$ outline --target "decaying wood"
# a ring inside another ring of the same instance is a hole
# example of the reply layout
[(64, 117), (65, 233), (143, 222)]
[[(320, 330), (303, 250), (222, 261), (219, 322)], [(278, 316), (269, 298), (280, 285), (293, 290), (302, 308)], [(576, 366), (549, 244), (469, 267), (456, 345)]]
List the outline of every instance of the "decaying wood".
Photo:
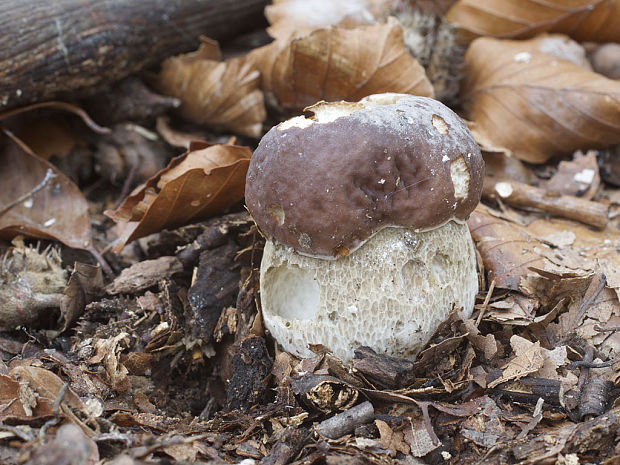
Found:
[(200, 256), (200, 264), (196, 273), (196, 278), (188, 293), (188, 300), (194, 322), (191, 329), (207, 343), (211, 341), (214, 330), (223, 308), (234, 305), (239, 284), (240, 275), (239, 266), (234, 264), (234, 259), (239, 247), (229, 240), (229, 243), (211, 250), (204, 251)]
[(510, 206), (526, 208), (533, 208), (578, 221), (601, 229), (606, 226), (608, 219), (608, 206), (604, 204), (587, 200), (574, 196), (564, 195), (515, 181), (502, 180), (497, 182), (485, 182), (482, 195), (491, 199), (498, 199)]
[(415, 379), (414, 370), (415, 366), (413, 362), (404, 359), (400, 359), (382, 354), (378, 354), (369, 347), (361, 347), (355, 350), (355, 357), (353, 361), (353, 365), (355, 369), (387, 387), (394, 388), (402, 387), (412, 383)]
[(307, 373), (299, 379), (294, 380), (292, 384), (293, 390), (303, 401), (311, 407), (324, 412), (330, 412), (336, 410), (345, 410), (351, 408), (357, 400), (359, 392), (355, 388), (332, 376), (320, 375), (316, 375), (312, 373)]
[(310, 434), (308, 430), (304, 428), (287, 427), (282, 433), (278, 441), (270, 452), (261, 463), (264, 465), (284, 465), (291, 462), (298, 453), (309, 438)]
[(336, 439), (354, 430), (357, 426), (368, 422), (373, 419), (375, 414), (373, 406), (368, 400), (362, 403), (330, 418), (318, 424), (316, 428), (319, 433), (324, 436), (332, 439)]
[(620, 409), (616, 408), (591, 420), (577, 424), (570, 424), (553, 431), (547, 431), (527, 442), (513, 446), (512, 453), (517, 460), (522, 460), (526, 463), (545, 463), (543, 460), (561, 453), (572, 453), (589, 454), (591, 458), (596, 457), (600, 459), (604, 458), (601, 454), (605, 451), (610, 449), (618, 437), (620, 426), (619, 416)]
[(0, 94), (0, 110), (67, 95), (90, 94), (146, 66), (160, 62), (163, 58), (196, 48), (201, 34), (217, 40), (223, 40), (260, 25), (266, 0), (175, 0), (171, 1), (111, 0), (103, 2), (95, 0), (58, 0), (53, 2), (0, 0), (0, 80), (2, 87)]
[(590, 377), (583, 387), (581, 394), (578, 411), (580, 419), (594, 417), (600, 415), (606, 411), (609, 401), (610, 388), (612, 387), (612, 383), (609, 381), (599, 377)]
[(232, 375), (227, 388), (227, 408), (245, 410), (263, 400), (267, 387), (268, 378), (274, 362), (269, 356), (264, 338), (260, 337), (250, 337), (235, 345), (237, 352), (232, 360)]

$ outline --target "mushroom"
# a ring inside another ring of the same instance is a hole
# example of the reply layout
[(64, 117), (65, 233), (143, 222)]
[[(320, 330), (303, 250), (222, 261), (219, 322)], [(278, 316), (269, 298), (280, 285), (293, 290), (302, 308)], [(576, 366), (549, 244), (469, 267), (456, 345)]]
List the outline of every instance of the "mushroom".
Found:
[(357, 102), (320, 102), (306, 109), (314, 114), (310, 119), (300, 115), (277, 125), (263, 137), (250, 162), (246, 185), (246, 205), (266, 240), (260, 273), (260, 295), (265, 326), (285, 350), (303, 358), (312, 354), (308, 344), (322, 344), (345, 361), (352, 359), (354, 349), (363, 344), (380, 353), (412, 359), (455, 307), (470, 317), (478, 287), (474, 247), (465, 220), (480, 200), (485, 165), (473, 137), (461, 119), (445, 105), (433, 99), (401, 94), (376, 94)]

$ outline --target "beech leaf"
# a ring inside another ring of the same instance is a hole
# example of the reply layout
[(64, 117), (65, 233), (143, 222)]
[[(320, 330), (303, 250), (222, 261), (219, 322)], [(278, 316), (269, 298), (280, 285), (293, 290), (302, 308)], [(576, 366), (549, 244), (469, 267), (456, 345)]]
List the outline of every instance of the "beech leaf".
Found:
[(263, 89), (268, 104), (285, 111), (298, 112), (320, 100), (331, 101), (343, 100), (356, 101), (370, 94), (388, 92), (405, 93), (432, 97), (434, 92), (422, 66), (410, 55), (404, 45), (402, 27), (391, 18), (387, 23), (352, 29), (333, 28), (319, 29), (306, 36), (287, 40), (279, 40), (251, 52), (249, 56), (261, 71)]
[(53, 178), (42, 188), (0, 215), (0, 238), (12, 238), (18, 235), (36, 238), (57, 240), (70, 247), (84, 249), (91, 248), (91, 233), (88, 203), (79, 189), (71, 180), (50, 163), (36, 156), (28, 150), (3, 136), (0, 140), (0, 177), (0, 210), (10, 205), (42, 184), (48, 174), (53, 174)]
[(544, 52), (550, 41), (564, 40), (560, 37), (548, 36), (525, 41), (513, 41), (484, 38), (476, 39), (471, 45), (465, 57), (465, 78), (463, 94), (467, 117), (475, 123), (476, 132), (494, 145), (508, 149), (517, 158), (534, 163), (543, 163), (553, 156), (573, 153), (576, 149), (602, 147), (620, 142), (620, 83), (604, 77), (557, 55), (565, 55), (555, 50), (550, 54)]
[(157, 85), (161, 92), (179, 98), (182, 102), (178, 111), (184, 118), (220, 131), (229, 131), (252, 137), (260, 137), (262, 130), (262, 123), (266, 117), (263, 96), (259, 88), (260, 75), (255, 66), (244, 57), (233, 58), (223, 62), (216, 59), (219, 53), (212, 42), (204, 42), (196, 52), (169, 58), (163, 62)]
[(557, 32), (567, 34), (579, 41), (620, 42), (620, 2), (605, 0), (549, 0), (542, 2), (538, 0), (458, 0), (445, 16), (448, 21), (476, 35), (504, 38), (530, 38), (542, 32)]
[(223, 212), (243, 199), (245, 184), (245, 178), (251, 155), (250, 148), (233, 145), (210, 145), (204, 142), (194, 142), (186, 153), (172, 160), (169, 165), (132, 192), (116, 210), (104, 213), (117, 222), (127, 223), (120, 241), (114, 249), (119, 251), (127, 242), (167, 228), (172, 228), (202, 220)]

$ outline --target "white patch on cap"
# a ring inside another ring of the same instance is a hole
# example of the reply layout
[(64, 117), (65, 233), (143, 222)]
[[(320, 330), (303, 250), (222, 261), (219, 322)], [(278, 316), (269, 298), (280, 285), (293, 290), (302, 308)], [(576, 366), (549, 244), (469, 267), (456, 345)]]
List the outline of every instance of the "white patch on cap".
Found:
[(383, 93), (381, 94), (374, 94), (363, 98), (360, 102), (378, 105), (391, 105), (395, 104), (403, 98), (409, 96), (409, 94), (389, 93)]
[(279, 124), (277, 127), (278, 130), (285, 130), (293, 127), (302, 128), (302, 129), (310, 126), (315, 123), (312, 119), (308, 119), (302, 115), (295, 117), (291, 118)]
[(591, 184), (594, 178), (595, 172), (593, 169), (583, 169), (583, 170), (579, 172), (574, 175), (574, 180), (581, 183), (587, 184)]
[(433, 114), (432, 117), (432, 123), (435, 128), (440, 134), (444, 135), (448, 134), (448, 126), (444, 119), (442, 118), (438, 115)]
[(281, 206), (278, 204), (272, 204), (267, 207), (267, 211), (277, 222), (280, 226), (284, 224), (285, 218), (285, 213)]
[(454, 189), (454, 197), (457, 199), (465, 199), (468, 195), (470, 180), (470, 174), (466, 163), (463, 157), (460, 156), (450, 164), (450, 174)]
[(360, 105), (343, 102), (337, 102), (339, 103), (325, 104), (320, 104), (314, 105), (308, 109), (314, 113), (314, 121), (318, 123), (330, 123), (341, 117), (348, 116), (354, 112), (362, 108)]
[(322, 101), (306, 108), (305, 111), (310, 111), (315, 114), (310, 118), (306, 118), (304, 115), (291, 118), (281, 123), (277, 127), (278, 130), (285, 130), (294, 127), (303, 129), (308, 127), (315, 123), (322, 124), (330, 123), (339, 118), (344, 117), (364, 108), (364, 104), (345, 102), (343, 101), (339, 102), (329, 103)]

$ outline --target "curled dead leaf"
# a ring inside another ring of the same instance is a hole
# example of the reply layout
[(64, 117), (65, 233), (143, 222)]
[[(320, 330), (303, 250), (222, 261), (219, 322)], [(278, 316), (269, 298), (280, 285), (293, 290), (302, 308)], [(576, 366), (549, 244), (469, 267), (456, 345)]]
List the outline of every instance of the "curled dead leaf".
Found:
[(387, 23), (353, 29), (331, 28), (319, 29), (304, 37), (279, 40), (251, 52), (249, 56), (259, 69), (262, 76), (261, 84), (268, 104), (283, 111), (296, 112), (321, 100), (330, 101), (344, 100), (357, 101), (370, 94), (389, 92), (406, 93), (432, 97), (434, 92), (422, 66), (409, 54), (404, 45), (402, 28), (394, 19)]
[(604, 0), (552, 0), (543, 2), (536, 0), (459, 0), (448, 12), (446, 16), (447, 20), (476, 35), (506, 38), (525, 38), (532, 37), (542, 32), (556, 32), (565, 33), (579, 41), (620, 42), (620, 2)]
[(241, 200), (244, 194), (245, 178), (251, 155), (250, 148), (233, 145), (212, 145), (202, 142), (196, 142), (191, 144), (188, 152), (172, 160), (167, 167), (132, 192), (116, 210), (104, 213), (118, 223), (126, 223), (122, 236), (114, 250), (120, 250), (128, 241), (168, 228), (172, 228), (193, 222), (200, 221), (224, 211)]
[(554, 37), (549, 36), (526, 41), (505, 41), (488, 38), (479, 38), (472, 43), (465, 57), (464, 102), (468, 118), (474, 121), (477, 133), (496, 146), (506, 148), (519, 159), (534, 163), (541, 163), (556, 155), (572, 153), (579, 148), (602, 147), (620, 142), (620, 83), (606, 78), (565, 59), (558, 58), (556, 52), (546, 53), (545, 44)]
[(161, 92), (179, 98), (182, 103), (178, 110), (183, 117), (193, 122), (205, 125), (219, 131), (230, 131), (253, 137), (259, 137), (262, 131), (262, 123), (266, 117), (262, 93), (259, 89), (260, 74), (254, 65), (243, 56), (223, 61), (216, 60), (220, 50), (214, 50), (213, 42), (204, 42), (196, 52), (169, 58), (162, 63), (162, 68), (157, 81), (157, 86)]

